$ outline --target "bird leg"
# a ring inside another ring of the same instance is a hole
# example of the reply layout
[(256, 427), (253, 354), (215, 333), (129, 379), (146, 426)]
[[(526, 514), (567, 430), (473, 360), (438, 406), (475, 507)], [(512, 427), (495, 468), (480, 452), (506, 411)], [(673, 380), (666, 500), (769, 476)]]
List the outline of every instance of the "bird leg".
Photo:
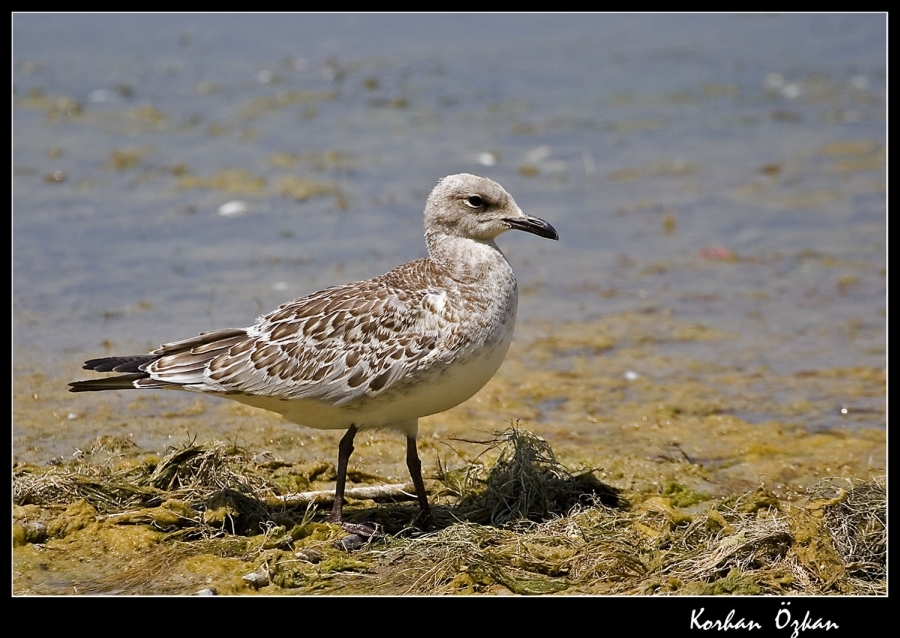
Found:
[(355, 425), (351, 425), (340, 441), (334, 502), (329, 519), (330, 522), (338, 524), (343, 523), (342, 510), (344, 502), (344, 495), (345, 489), (347, 468), (349, 459), (354, 449), (353, 440), (358, 430)]
[(421, 463), (417, 451), (417, 444), (415, 435), (407, 437), (407, 464), (416, 492), (417, 499), (421, 509), (420, 517), (425, 527), (429, 527), (433, 521), (425, 487), (421, 472)]
[(371, 538), (380, 537), (378, 524), (354, 523), (343, 521), (342, 507), (343, 509), (347, 470), (349, 458), (354, 450), (353, 441), (359, 428), (352, 424), (340, 441), (334, 504), (329, 518), (329, 522), (341, 525), (351, 536), (339, 541), (338, 545), (349, 551), (365, 543)]
[[(353, 441), (359, 428), (352, 424), (340, 441), (334, 502), (329, 518), (330, 522), (342, 525), (350, 531), (358, 533), (355, 525), (343, 522), (343, 509), (347, 470), (349, 458), (354, 450)], [(421, 471), (421, 462), (418, 455), (416, 437), (411, 435), (407, 440), (407, 464), (415, 489), (417, 498), (421, 511), (420, 517), (424, 525), (430, 526), (433, 520)]]

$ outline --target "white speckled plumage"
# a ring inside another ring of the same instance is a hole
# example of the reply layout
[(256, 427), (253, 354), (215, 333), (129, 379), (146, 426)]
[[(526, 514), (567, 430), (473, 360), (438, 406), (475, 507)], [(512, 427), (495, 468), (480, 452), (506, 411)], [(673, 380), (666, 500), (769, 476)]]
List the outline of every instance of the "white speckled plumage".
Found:
[(72, 391), (138, 388), (171, 388), (221, 396), (278, 413), (293, 422), (319, 429), (348, 429), (346, 445), (342, 440), (338, 485), (332, 520), (341, 521), (343, 477), (356, 430), (370, 428), (390, 428), (404, 432), (409, 443), (408, 461), (423, 512), (429, 513), (415, 450), (418, 418), (443, 411), (468, 399), (489, 381), (503, 361), (512, 338), (517, 308), (517, 288), (513, 270), (493, 239), (512, 227), (557, 240), (556, 231), (543, 220), (525, 215), (501, 185), (482, 177), (459, 173), (439, 180), (425, 206), (425, 235), (430, 256), (400, 266), (376, 278), (329, 288), (283, 304), (248, 328), (215, 330), (186, 340), (169, 343), (148, 354), (89, 360), (84, 368), (104, 372), (121, 372), (121, 376), (70, 383)]

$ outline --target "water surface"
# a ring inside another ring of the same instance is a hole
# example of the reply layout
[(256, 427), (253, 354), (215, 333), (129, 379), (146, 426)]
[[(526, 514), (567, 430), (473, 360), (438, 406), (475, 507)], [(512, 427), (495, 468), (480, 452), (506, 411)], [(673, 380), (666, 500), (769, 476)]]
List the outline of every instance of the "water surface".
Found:
[[(127, 417), (117, 411), (136, 397), (75, 397), (63, 391), (86, 357), (142, 351), (213, 328), (246, 325), (278, 304), (326, 286), (380, 274), (398, 263), (425, 255), (420, 213), (431, 186), (443, 175), (464, 171), (486, 175), (502, 183), (526, 212), (549, 220), (561, 234), (559, 244), (514, 232), (500, 238), (522, 288), (517, 340), (550, 349), (540, 365), (572, 375), (584, 356), (597, 357), (593, 378), (699, 382), (689, 394), (731, 397), (719, 410), (752, 424), (786, 416), (811, 429), (884, 428), (886, 347), (886, 19), (884, 15), (56, 15), (16, 14), (13, 21), (13, 302), (14, 452), (16, 459), (41, 461), (71, 452), (103, 427), (98, 405), (114, 406), (110, 418), (132, 423), (160, 412), (154, 398)], [(567, 348), (546, 340), (621, 322), (620, 317), (653, 317), (639, 332), (649, 340), (692, 325), (724, 337), (660, 338), (645, 368), (589, 342)], [(538, 422), (571, 430), (570, 398), (562, 388), (536, 415)], [(246, 201), (246, 214), (222, 215), (220, 206)], [(527, 366), (525, 350), (513, 348), (511, 366)], [(195, 397), (166, 398), (186, 411)], [(53, 405), (44, 412), (34, 406), (38, 393)]]

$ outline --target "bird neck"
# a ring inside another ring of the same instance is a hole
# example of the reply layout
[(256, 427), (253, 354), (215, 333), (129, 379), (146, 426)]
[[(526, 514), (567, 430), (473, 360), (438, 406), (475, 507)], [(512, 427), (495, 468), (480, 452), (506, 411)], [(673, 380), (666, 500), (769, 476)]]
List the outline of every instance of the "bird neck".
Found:
[(438, 264), (455, 279), (462, 281), (468, 281), (486, 278), (499, 271), (504, 272), (511, 269), (504, 255), (492, 239), (475, 239), (450, 235), (437, 231), (426, 233), (426, 242), (431, 259)]

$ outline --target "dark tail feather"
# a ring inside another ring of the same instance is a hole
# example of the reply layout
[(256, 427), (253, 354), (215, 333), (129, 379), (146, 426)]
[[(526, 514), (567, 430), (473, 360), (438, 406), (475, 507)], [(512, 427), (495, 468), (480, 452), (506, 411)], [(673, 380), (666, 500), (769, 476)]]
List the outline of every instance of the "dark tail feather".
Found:
[(129, 389), (136, 388), (133, 384), (136, 380), (149, 377), (147, 373), (140, 372), (114, 377), (72, 382), (68, 384), (70, 392), (79, 392)]
[(144, 354), (139, 355), (97, 358), (86, 361), (83, 366), (84, 369), (99, 372), (120, 372), (125, 374), (114, 377), (72, 382), (68, 384), (70, 392), (78, 392), (111, 390), (134, 389), (134, 382), (140, 379), (148, 378), (149, 374), (143, 372), (143, 366), (159, 358), (160, 355)]
[(136, 373), (144, 371), (142, 366), (159, 358), (160, 355), (147, 354), (139, 355), (97, 358), (86, 361), (83, 366), (84, 369), (100, 372), (115, 372)]

